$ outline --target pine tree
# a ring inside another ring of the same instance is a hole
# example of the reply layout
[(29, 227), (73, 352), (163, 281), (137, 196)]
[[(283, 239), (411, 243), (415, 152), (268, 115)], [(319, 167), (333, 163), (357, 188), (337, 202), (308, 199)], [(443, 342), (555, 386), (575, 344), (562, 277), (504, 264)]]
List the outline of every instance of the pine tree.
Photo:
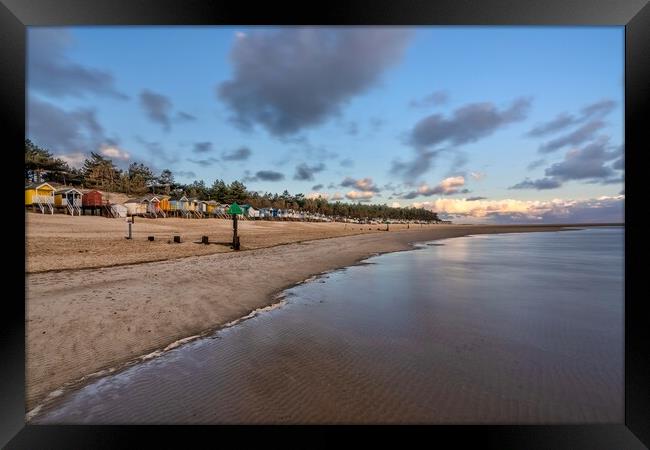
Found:
[(119, 179), (120, 171), (113, 163), (112, 160), (103, 157), (95, 152), (91, 152), (90, 158), (85, 160), (82, 169), (85, 184), (91, 187), (95, 187), (104, 190), (114, 190)]
[(239, 204), (244, 204), (246, 201), (248, 196), (247, 194), (246, 187), (243, 182), (238, 181), (234, 181), (229, 187), (228, 191), (227, 202), (230, 203), (236, 202)]
[(213, 183), (209, 191), (209, 195), (210, 199), (214, 200), (220, 203), (225, 203), (227, 200), (229, 192), (228, 186), (226, 184), (222, 179), (216, 179)]

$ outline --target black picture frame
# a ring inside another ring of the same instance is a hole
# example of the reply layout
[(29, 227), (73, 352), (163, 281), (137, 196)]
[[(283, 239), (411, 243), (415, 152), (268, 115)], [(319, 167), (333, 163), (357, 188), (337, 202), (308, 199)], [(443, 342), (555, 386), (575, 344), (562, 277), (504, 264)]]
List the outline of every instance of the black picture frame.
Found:
[[(0, 69), (0, 112), (5, 131), (4, 136), (5, 156), (18, 166), (23, 165), (19, 150), (25, 143), (25, 42), (27, 26), (90, 25), (198, 25), (259, 24), (352, 25), (365, 24), (388, 25), (568, 25), (572, 26), (625, 25), (625, 139), (626, 153), (625, 258), (625, 422), (612, 425), (372, 427), (353, 427), (354, 431), (383, 440), (387, 433), (407, 434), (434, 444), (444, 440), (454, 444), (479, 443), (482, 447), (542, 449), (635, 449), (650, 446), (650, 371), (648, 363), (650, 334), (647, 322), (648, 314), (640, 278), (632, 269), (645, 269), (640, 214), (630, 206), (640, 203), (644, 128), (650, 113), (648, 106), (650, 79), (650, 6), (646, 0), (568, 0), (536, 1), (490, 0), (399, 1), (382, 0), (287, 4), (283, 9), (277, 2), (265, 2), (255, 6), (231, 0), (139, 0), (0, 0), (0, 47), (2, 54)], [(24, 273), (18, 264), (5, 270), (5, 284), (17, 288), (13, 295), (4, 295), (0, 333), (0, 445), (7, 449), (153, 447), (161, 448), (194, 447), (190, 442), (207, 438), (214, 446), (223, 442), (224, 436), (250, 440), (249, 428), (235, 427), (86, 426), (26, 426), (24, 421), (25, 335)], [(20, 167), (4, 170), (12, 191), (4, 196), (7, 224), (16, 227), (11, 233), (24, 233), (24, 223), (17, 219), (25, 211), (18, 192)], [(295, 427), (253, 427), (267, 443), (280, 431), (295, 432)], [(336, 434), (339, 440), (349, 427), (301, 427), (301, 431)], [(8, 234), (5, 239), (16, 244), (15, 259), (25, 255), (25, 242)]]

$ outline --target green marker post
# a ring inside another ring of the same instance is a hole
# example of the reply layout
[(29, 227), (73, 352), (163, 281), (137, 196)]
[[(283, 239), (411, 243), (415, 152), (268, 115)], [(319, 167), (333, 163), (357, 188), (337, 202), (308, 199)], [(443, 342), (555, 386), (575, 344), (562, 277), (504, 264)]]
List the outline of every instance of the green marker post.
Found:
[(239, 238), (237, 234), (237, 228), (238, 214), (242, 214), (242, 210), (238, 204), (235, 202), (231, 204), (228, 210), (228, 214), (231, 214), (233, 218), (233, 241), (232, 248), (235, 250), (240, 250), (240, 245)]

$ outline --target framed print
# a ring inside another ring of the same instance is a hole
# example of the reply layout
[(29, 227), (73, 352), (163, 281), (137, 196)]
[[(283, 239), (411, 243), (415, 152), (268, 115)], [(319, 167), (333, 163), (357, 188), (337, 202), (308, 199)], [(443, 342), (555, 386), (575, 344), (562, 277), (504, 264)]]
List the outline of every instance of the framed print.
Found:
[(1, 9), (3, 113), (11, 159), (22, 165), (25, 204), (18, 204), (19, 167), (5, 166), (11, 177), (6, 223), (18, 226), (6, 235), (13, 246), (6, 258), (24, 261), (23, 273), (4, 277), (17, 293), (7, 297), (3, 328), (2, 444), (9, 448), (81, 448), (133, 446), (136, 438), (152, 446), (187, 445), (188, 440), (247, 436), (250, 428), (266, 439), (279, 432), (393, 434), (507, 448), (645, 448), (649, 443), (647, 314), (636, 269), (644, 267), (639, 215), (640, 191), (642, 132), (647, 112), (649, 7), (645, 1), (605, 2), (354, 2), (282, 8), (271, 3), (257, 7), (231, 2), (3, 1)]

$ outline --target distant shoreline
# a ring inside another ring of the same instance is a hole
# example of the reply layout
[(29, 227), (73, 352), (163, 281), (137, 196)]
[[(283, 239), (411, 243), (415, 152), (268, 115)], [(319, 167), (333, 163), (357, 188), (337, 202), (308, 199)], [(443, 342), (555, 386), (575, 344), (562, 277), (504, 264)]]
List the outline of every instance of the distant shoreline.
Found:
[(49, 393), (67, 384), (74, 385), (90, 374), (116, 368), (191, 336), (200, 336), (216, 330), (253, 312), (277, 302), (278, 293), (319, 274), (353, 265), (373, 255), (413, 249), (415, 243), (478, 234), (553, 231), (599, 226), (621, 226), (621, 224), (567, 224), (563, 225), (440, 225), (389, 232), (377, 232), (289, 243), (239, 252), (226, 252), (110, 267), (27, 274), (26, 278), (27, 292), (26, 300), (27, 364), (26, 396), (28, 411), (40, 404)]
[[(30, 274), (53, 272), (61, 273), (82, 269), (96, 269), (178, 259), (186, 257), (220, 253), (233, 253), (229, 244), (232, 240), (232, 221), (220, 219), (152, 219), (138, 218), (132, 226), (133, 240), (126, 240), (127, 226), (125, 219), (109, 219), (97, 216), (72, 217), (65, 215), (50, 215), (26, 213), (26, 272)], [(241, 252), (264, 248), (343, 236), (383, 233), (388, 227), (390, 234), (397, 231), (429, 229), (445, 229), (449, 227), (468, 227), (475, 229), (486, 226), (479, 224), (388, 224), (362, 224), (272, 221), (261, 220), (257, 221), (240, 221), (239, 230), (242, 245)], [(487, 225), (505, 227), (534, 227), (563, 226), (567, 227), (596, 226), (625, 226), (620, 224), (535, 224), (531, 225)], [(208, 236), (210, 245), (200, 245), (202, 236)], [(181, 244), (172, 243), (173, 236), (181, 236)], [(148, 241), (149, 236), (155, 237), (153, 242)]]

